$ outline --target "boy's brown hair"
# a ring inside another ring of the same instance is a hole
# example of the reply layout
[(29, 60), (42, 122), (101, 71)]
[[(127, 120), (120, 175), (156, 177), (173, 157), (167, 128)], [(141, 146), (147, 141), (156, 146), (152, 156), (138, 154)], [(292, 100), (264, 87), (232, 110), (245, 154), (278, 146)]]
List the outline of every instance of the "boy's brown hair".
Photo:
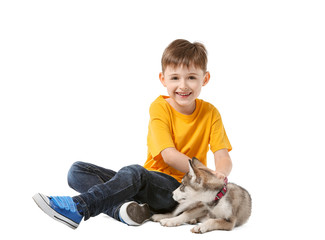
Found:
[(163, 74), (167, 66), (175, 67), (180, 66), (184, 66), (188, 67), (193, 64), (197, 68), (201, 68), (205, 74), (207, 67), (207, 51), (204, 45), (200, 43), (196, 42), (192, 43), (186, 40), (182, 39), (177, 39), (168, 45), (163, 54), (161, 59), (162, 67)]

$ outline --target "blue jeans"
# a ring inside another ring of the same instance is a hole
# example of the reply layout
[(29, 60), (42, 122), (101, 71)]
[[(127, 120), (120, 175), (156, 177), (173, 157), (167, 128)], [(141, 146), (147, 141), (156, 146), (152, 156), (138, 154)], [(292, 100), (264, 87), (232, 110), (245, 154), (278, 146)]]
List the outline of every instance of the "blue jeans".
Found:
[(181, 185), (176, 179), (166, 174), (147, 170), (143, 167), (139, 165), (132, 165), (124, 167), (117, 172), (88, 163), (80, 162), (75, 162), (71, 167), (68, 174), (68, 182), (69, 186), (81, 194), (72, 198), (77, 202), (83, 213), (86, 220), (101, 213), (104, 213), (118, 220), (119, 220), (119, 210), (122, 204), (129, 201), (135, 201), (139, 203), (147, 203), (152, 213), (163, 213), (172, 211), (177, 206), (177, 202), (172, 199), (172, 192)]

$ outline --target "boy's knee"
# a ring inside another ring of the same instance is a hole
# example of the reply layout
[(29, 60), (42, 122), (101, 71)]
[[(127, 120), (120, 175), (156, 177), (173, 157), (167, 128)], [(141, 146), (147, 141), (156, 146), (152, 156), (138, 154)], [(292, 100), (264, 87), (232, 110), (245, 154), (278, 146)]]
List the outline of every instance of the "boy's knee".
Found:
[(127, 168), (131, 169), (131, 170), (139, 172), (143, 172), (147, 171), (143, 166), (136, 164), (132, 164), (134, 165), (127, 166)]
[(126, 174), (127, 173), (132, 175), (133, 176), (142, 177), (146, 176), (147, 171), (143, 166), (136, 164), (132, 165), (131, 165), (121, 168), (123, 169), (119, 170)]
[(76, 161), (78, 162), (73, 163), (68, 172), (67, 181), (68, 179), (68, 185), (72, 188), (74, 188), (75, 185), (77, 180), (77, 176), (80, 171), (85, 168), (86, 163), (80, 161)]

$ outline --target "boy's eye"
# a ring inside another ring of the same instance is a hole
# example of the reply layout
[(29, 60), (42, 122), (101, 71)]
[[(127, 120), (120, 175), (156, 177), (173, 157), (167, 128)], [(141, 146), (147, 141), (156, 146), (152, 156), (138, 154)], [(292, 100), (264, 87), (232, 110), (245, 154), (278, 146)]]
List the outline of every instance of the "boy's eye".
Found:
[(194, 80), (197, 78), (194, 76), (190, 76), (189, 79)]
[(178, 77), (172, 77), (171, 80), (178, 80)]

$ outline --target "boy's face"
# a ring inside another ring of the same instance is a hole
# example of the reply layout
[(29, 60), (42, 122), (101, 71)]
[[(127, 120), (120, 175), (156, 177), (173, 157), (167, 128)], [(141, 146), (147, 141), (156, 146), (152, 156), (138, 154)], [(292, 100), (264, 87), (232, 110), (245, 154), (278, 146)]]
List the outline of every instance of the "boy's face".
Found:
[(209, 72), (203, 73), (202, 69), (191, 66), (188, 69), (187, 66), (179, 66), (174, 68), (167, 66), (164, 73), (160, 73), (159, 77), (161, 82), (165, 86), (170, 97), (169, 102), (176, 110), (182, 113), (187, 114), (191, 114), (195, 109), (195, 100), (199, 95), (201, 91), (202, 86), (205, 86), (208, 82), (210, 78)]

